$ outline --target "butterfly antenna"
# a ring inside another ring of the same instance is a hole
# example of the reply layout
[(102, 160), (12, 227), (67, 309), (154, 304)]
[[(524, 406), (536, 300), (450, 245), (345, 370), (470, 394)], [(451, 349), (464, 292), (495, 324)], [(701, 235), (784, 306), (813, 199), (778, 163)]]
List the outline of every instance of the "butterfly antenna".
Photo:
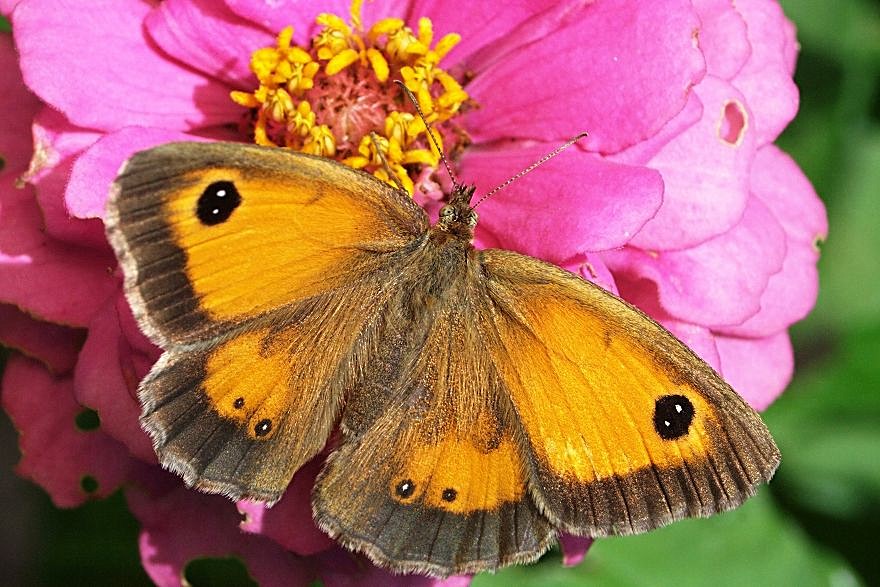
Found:
[(583, 138), (589, 136), (589, 132), (582, 132), (529, 166), (520, 172), (494, 188), (480, 198), (471, 208), (474, 209), (483, 201), (505, 188), (515, 181), (521, 178), (559, 154), (563, 151)]
[(444, 153), (441, 149), (432, 129), (425, 117), (414, 94), (409, 90), (403, 82), (399, 80), (394, 81), (401, 88), (413, 105), (416, 111), (426, 127), (427, 133), (433, 146), (437, 151), (442, 162), (454, 186), (458, 186), (459, 182), (450, 167)]
[(378, 135), (374, 132), (370, 132), (370, 138), (377, 155), (381, 161), (384, 169), (388, 175), (394, 182), (400, 191), (408, 192), (398, 177), (393, 171), (388, 163), (386, 158), (380, 146)]

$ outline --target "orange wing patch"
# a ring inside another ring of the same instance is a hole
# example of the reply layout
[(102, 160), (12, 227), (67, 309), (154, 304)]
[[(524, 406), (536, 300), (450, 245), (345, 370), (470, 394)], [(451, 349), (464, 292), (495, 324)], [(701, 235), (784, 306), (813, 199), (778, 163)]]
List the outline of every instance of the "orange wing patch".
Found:
[(418, 500), (428, 506), (459, 514), (497, 510), (502, 504), (520, 501), (524, 495), (526, 484), (522, 461), (511, 439), (505, 439), (496, 446), (486, 449), (475, 446), (471, 440), (450, 435), (435, 445), (415, 445), (410, 451), (400, 473), (392, 478), (389, 488), (392, 498), (401, 503), (412, 503)]
[(203, 388), (215, 410), (223, 417), (234, 421), (243, 426), (251, 438), (269, 440), (277, 429), (279, 421), (287, 410), (295, 409), (298, 413), (307, 408), (303, 403), (309, 394), (302, 394), (299, 398), (291, 397), (291, 373), (296, 360), (289, 345), (277, 340), (270, 346), (264, 345), (268, 333), (263, 329), (242, 334), (216, 349), (207, 360)]
[[(648, 356), (645, 349), (633, 343), (632, 337), (610, 328), (600, 316), (587, 312), (574, 300), (549, 295), (531, 298), (522, 308), (527, 326), (509, 319), (501, 319), (498, 330), (503, 348), (490, 347), (538, 459), (560, 477), (573, 477), (584, 482), (625, 474), (652, 464), (664, 467), (680, 465), (687, 459), (711, 452), (710, 440), (705, 431), (706, 420), (712, 417), (708, 404), (700, 394), (686, 384), (673, 381), (656, 358)], [(693, 422), (687, 435), (665, 441), (655, 430), (654, 417), (658, 400), (667, 396), (685, 396), (693, 406)], [(559, 335), (570, 331), (575, 317), (578, 325), (577, 334)], [(545, 344), (552, 336), (553, 346)]]
[[(278, 307), (290, 301), (303, 299), (346, 283), (351, 279), (350, 270), (362, 260), (360, 254), (365, 250), (394, 250), (404, 245), (412, 236), (403, 237), (388, 225), (381, 209), (367, 207), (344, 190), (314, 181), (298, 185), (277, 177), (259, 175), (234, 168), (223, 168), (191, 173), (183, 179), (186, 186), (164, 203), (176, 244), (187, 253), (187, 275), (197, 296), (202, 300), (202, 309), (215, 319), (224, 320), (252, 316)], [(222, 220), (208, 225), (213, 215)], [(237, 198), (239, 202), (230, 204), (230, 198)]]

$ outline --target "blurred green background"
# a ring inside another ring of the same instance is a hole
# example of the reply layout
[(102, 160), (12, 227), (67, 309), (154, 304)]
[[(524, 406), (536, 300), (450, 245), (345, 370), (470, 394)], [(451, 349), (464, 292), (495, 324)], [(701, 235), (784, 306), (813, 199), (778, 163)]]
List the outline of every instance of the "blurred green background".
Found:
[[(764, 415), (785, 458), (771, 486), (738, 510), (707, 520), (690, 520), (641, 536), (599, 540), (579, 567), (564, 569), (553, 552), (536, 565), (508, 569), (494, 576), (479, 576), (473, 584), (480, 587), (513, 584), (551, 586), (590, 585), (772, 585), (880, 585), (880, 308), (880, 38), (880, 4), (869, 0), (848, 0), (833, 3), (817, 0), (785, 0), (782, 7), (798, 27), (801, 50), (796, 77), (801, 93), (801, 112), (778, 142), (800, 163), (827, 205), (831, 230), (820, 261), (821, 288), (817, 307), (808, 319), (792, 328), (797, 367), (796, 377), (787, 391)], [(0, 534), (0, 584), (74, 585), (133, 585), (149, 583), (139, 564), (136, 543), (138, 528), (119, 495), (66, 512), (53, 508), (47, 496), (38, 488), (10, 473), (18, 457), (13, 430), (5, 414), (0, 415), (0, 496), (15, 496), (15, 503), (5, 502)], [(230, 560), (192, 564), (187, 575), (192, 585), (237, 584), (247, 578), (244, 569)], [(0, 30), (8, 32), (8, 23), (0, 21)]]

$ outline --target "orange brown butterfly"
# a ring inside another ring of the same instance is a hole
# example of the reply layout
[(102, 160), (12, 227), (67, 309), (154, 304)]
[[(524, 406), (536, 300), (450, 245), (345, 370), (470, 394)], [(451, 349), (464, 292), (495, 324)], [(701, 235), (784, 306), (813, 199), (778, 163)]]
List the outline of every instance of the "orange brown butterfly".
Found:
[(627, 302), (556, 266), (503, 249), (477, 250), (472, 243), (477, 216), (471, 204), (475, 187), (456, 184), (435, 225), (406, 192), (337, 162), (288, 150), (232, 143), (174, 143), (137, 153), (126, 163), (114, 185), (106, 214), (107, 233), (124, 270), (126, 294), (142, 329), (165, 352), (139, 387), (143, 424), (163, 465), (200, 490), (275, 503), (300, 467), (321, 452), (337, 425), (341, 436), (312, 489), (315, 522), (344, 545), (397, 572), (417, 572), (440, 576), (482, 571), (539, 558), (562, 532), (589, 537), (643, 532), (686, 517), (706, 516), (736, 507), (774, 474), (780, 453), (760, 417), (710, 367), (660, 325)]

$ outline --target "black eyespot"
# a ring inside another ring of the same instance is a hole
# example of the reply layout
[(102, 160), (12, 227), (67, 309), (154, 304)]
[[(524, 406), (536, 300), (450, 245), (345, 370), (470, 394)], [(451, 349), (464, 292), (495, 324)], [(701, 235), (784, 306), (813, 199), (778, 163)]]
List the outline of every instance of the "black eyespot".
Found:
[(694, 406), (688, 398), (682, 395), (666, 395), (656, 401), (653, 420), (655, 429), (661, 438), (668, 440), (679, 438), (687, 434), (694, 415)]
[(442, 493), (442, 499), (447, 502), (452, 502), (456, 499), (457, 495), (457, 491), (452, 488), (446, 488)]
[(398, 484), (395, 489), (396, 494), (400, 497), (405, 499), (409, 497), (413, 494), (415, 490), (415, 486), (412, 480), (408, 479), (405, 479)]
[(270, 432), (272, 428), (272, 423), (270, 419), (263, 419), (257, 423), (254, 429), (256, 436), (264, 436)]
[(80, 479), (80, 483), (81, 489), (85, 492), (90, 494), (96, 492), (99, 487), (99, 483), (96, 478), (91, 475), (85, 475)]
[(235, 399), (233, 403), (233, 407), (236, 409), (240, 409), (244, 406), (245, 402), (243, 397), (238, 397), (240, 398)]
[(226, 221), (241, 202), (241, 198), (234, 184), (229, 181), (219, 181), (211, 184), (206, 188), (198, 200), (196, 213), (200, 221), (206, 225), (215, 225)]

